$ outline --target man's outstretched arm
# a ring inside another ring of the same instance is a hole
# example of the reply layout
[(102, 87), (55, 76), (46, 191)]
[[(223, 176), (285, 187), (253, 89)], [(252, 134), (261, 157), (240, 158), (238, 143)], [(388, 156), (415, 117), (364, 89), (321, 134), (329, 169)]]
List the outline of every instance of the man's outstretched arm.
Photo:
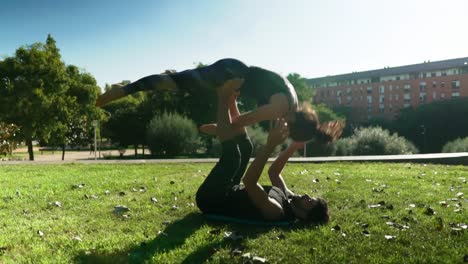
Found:
[(244, 185), (249, 197), (257, 208), (261, 211), (262, 215), (268, 220), (279, 220), (284, 214), (282, 207), (274, 200), (268, 197), (268, 194), (264, 191), (262, 187), (258, 182), (267, 161), (269, 157), (276, 147), (278, 145), (286, 139), (288, 133), (287, 128), (284, 124), (286, 122), (282, 121), (277, 123), (276, 127), (271, 130), (266, 144), (257, 154), (254, 160), (248, 169), (243, 179)]
[(289, 190), (281, 174), (281, 173), (290, 157), (298, 150), (304, 147), (305, 142), (292, 142), (286, 149), (279, 154), (279, 155), (269, 168), (268, 173), (270, 180), (273, 186), (275, 186), (279, 188), (288, 195), (294, 195), (294, 193)]

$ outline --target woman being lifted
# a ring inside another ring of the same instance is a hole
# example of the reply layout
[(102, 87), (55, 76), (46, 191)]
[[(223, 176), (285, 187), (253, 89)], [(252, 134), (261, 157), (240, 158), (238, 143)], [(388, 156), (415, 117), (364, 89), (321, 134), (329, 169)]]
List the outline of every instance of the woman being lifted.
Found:
[[(261, 121), (282, 118), (288, 123), (290, 137), (295, 141), (303, 142), (315, 138), (320, 141), (326, 142), (335, 140), (340, 136), (344, 125), (341, 121), (333, 121), (320, 124), (319, 119), (315, 111), (309, 106), (299, 106), (295, 89), (287, 79), (277, 73), (255, 66), (247, 66), (241, 61), (234, 59), (222, 59), (211, 65), (180, 72), (167, 72), (163, 74), (150, 75), (127, 85), (116, 84), (108, 91), (98, 98), (96, 105), (102, 106), (112, 101), (136, 92), (152, 90), (156, 92), (169, 90), (182, 96), (195, 96), (202, 91), (211, 92), (214, 96), (217, 94), (216, 89), (228, 80), (236, 78), (245, 80), (238, 90), (240, 98), (246, 98), (253, 99), (257, 104), (257, 108), (249, 112), (242, 114), (233, 121), (231, 125), (234, 130), (242, 127), (252, 125)], [(200, 126), (201, 132), (216, 135), (216, 124), (210, 124)]]

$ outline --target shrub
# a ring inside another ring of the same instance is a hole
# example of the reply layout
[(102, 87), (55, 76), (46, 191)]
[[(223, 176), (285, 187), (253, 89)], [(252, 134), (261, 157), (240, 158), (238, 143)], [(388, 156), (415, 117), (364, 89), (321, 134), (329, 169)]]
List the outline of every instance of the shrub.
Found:
[(353, 139), (349, 137), (345, 138), (340, 139), (334, 143), (332, 154), (332, 155), (337, 156), (348, 156), (352, 155), (353, 151), (353, 147), (355, 146), (355, 143)]
[(338, 140), (335, 144), (333, 154), (336, 155), (386, 155), (409, 154), (417, 153), (418, 151), (416, 147), (410, 142), (404, 138), (399, 136), (396, 134), (390, 134), (390, 132), (379, 127), (370, 127), (364, 128), (356, 129), (351, 137)]
[(176, 113), (164, 113), (164, 114), (155, 116), (150, 122), (147, 129), (147, 138), (148, 146), (152, 154), (170, 157), (183, 154), (194, 154), (200, 145), (200, 141), (198, 137), (198, 131), (195, 123), (191, 120)]
[(443, 146), (442, 151), (442, 152), (446, 153), (463, 152), (468, 152), (468, 137), (464, 138), (459, 138), (452, 141), (448, 142)]

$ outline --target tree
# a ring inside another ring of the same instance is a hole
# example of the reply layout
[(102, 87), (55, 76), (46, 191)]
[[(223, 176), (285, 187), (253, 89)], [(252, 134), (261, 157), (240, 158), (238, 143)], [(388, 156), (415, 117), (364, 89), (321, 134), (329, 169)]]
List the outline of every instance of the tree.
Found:
[(444, 144), (459, 137), (462, 138), (468, 136), (468, 122), (466, 122), (466, 116), (468, 116), (468, 98), (460, 98), (456, 99), (438, 101), (428, 104), (421, 105), (413, 109), (403, 109), (400, 114), (399, 118), (395, 122), (395, 127), (399, 134), (414, 142), (423, 153), (440, 152)]
[(312, 98), (313, 98), (315, 94), (315, 90), (307, 83), (307, 80), (297, 73), (290, 73), (287, 77), (287, 78), (294, 87), (298, 97), (299, 102), (312, 102)]
[(80, 146), (87, 145), (91, 142), (93, 133), (93, 121), (100, 121), (103, 117), (101, 111), (95, 106), (95, 102), (100, 90), (96, 83), (95, 79), (89, 73), (81, 72), (75, 65), (69, 65), (66, 69), (68, 80), (68, 88), (63, 98), (68, 107), (59, 113), (59, 119), (57, 120), (60, 124), (54, 132), (48, 142), (50, 144), (57, 145), (62, 148), (62, 160), (64, 160), (65, 150), (65, 146)]
[(137, 155), (137, 148), (139, 144), (146, 145), (145, 134), (147, 124), (151, 118), (151, 114), (152, 110), (149, 103), (142, 104), (146, 101), (146, 93), (140, 92), (135, 94), (124, 97), (109, 104), (104, 107), (105, 111), (110, 112), (110, 117), (103, 125), (103, 134), (113, 141), (118, 142), (121, 147), (126, 147), (130, 145), (133, 145), (135, 149), (135, 155)]
[(64, 146), (68, 144), (77, 144), (82, 140), (86, 140), (83, 131), (88, 130), (91, 119), (98, 117), (98, 110), (93, 106), (99, 90), (94, 79), (90, 74), (82, 73), (74, 66), (67, 67), (61, 59), (60, 53), (52, 36), (48, 35), (45, 43), (35, 43), (31, 45), (18, 48), (14, 56), (6, 58), (0, 65), (0, 114), (6, 122), (18, 124), (21, 128), (18, 134), (19, 139), (25, 141), (28, 147), (29, 159), (34, 161), (33, 144), (34, 140), (41, 142), (52, 142)]
[(62, 111), (67, 108), (66, 102), (63, 98), (67, 90), (67, 78), (65, 69), (65, 65), (62, 61), (54, 40), (49, 34), (45, 43), (36, 43), (26, 47), (21, 47), (17, 49), (14, 57), (7, 57), (2, 64), (2, 69), (0, 79), (4, 80), (0, 84), (0, 112), (3, 116), (5, 121), (17, 124), (21, 127), (18, 137), (25, 141), (28, 147), (29, 159), (34, 161), (33, 147), (32, 142), (35, 140), (47, 141), (53, 131), (59, 129), (58, 114)]

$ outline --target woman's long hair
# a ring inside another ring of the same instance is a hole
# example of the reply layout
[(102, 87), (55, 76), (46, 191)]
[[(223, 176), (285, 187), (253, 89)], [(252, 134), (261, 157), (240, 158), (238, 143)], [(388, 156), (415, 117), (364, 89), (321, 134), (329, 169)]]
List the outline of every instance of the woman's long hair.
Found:
[(318, 142), (323, 144), (327, 143), (332, 142), (338, 139), (341, 135), (345, 124), (342, 120), (338, 120), (330, 121), (321, 124), (317, 113), (312, 107), (309, 103), (303, 103), (299, 110), (300, 111), (295, 112), (295, 120), (289, 124), (289, 129), (291, 138), (295, 141), (308, 141), (314, 139)]

